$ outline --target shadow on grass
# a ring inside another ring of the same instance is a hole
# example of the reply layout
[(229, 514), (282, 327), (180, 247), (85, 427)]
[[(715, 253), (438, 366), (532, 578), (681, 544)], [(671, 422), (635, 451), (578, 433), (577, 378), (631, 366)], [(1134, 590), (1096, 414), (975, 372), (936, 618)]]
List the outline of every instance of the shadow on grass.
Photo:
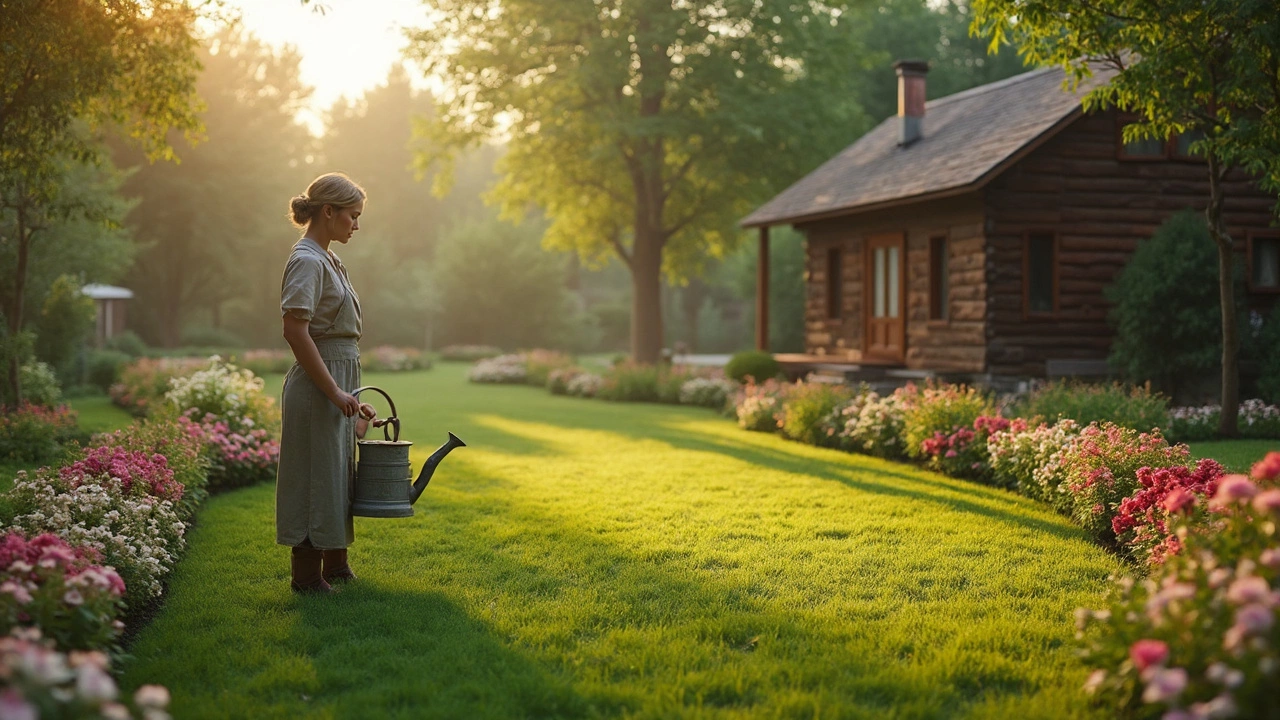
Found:
[(439, 591), (409, 592), (392, 590), (367, 577), (342, 588), (337, 596), (299, 598), (297, 605), (301, 620), (293, 629), (295, 646), (311, 660), (319, 693), (328, 701), (323, 705), (338, 717), (458, 718), (463, 717), (541, 717), (574, 718), (588, 716), (588, 705), (574, 692), (569, 682), (546, 671), (543, 667), (508, 647), (483, 623), (470, 616)]

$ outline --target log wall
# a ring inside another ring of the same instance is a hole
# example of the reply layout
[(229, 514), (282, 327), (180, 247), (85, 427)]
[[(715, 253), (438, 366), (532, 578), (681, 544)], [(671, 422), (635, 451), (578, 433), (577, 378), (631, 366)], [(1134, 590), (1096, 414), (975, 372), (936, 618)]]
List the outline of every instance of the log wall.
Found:
[[(986, 277), (990, 295), (986, 304), (987, 370), (995, 374), (1043, 376), (1047, 360), (1104, 360), (1109, 352), (1112, 334), (1106, 318), (1109, 306), (1103, 294), (1141, 241), (1151, 236), (1160, 224), (1185, 207), (1203, 211), (1208, 194), (1207, 166), (1202, 162), (1179, 160), (1136, 161), (1118, 159), (1117, 118), (1113, 111), (1082, 117), (996, 178), (985, 190), (986, 228)], [(1058, 312), (1044, 316), (1025, 316), (1023, 304), (1023, 250), (1026, 233), (1055, 232), (1058, 242)], [(1227, 179), (1225, 213), (1229, 230), (1243, 251), (1247, 231), (1270, 228), (1275, 199), (1258, 190), (1243, 174), (1235, 173)], [(1269, 304), (1273, 298), (1253, 298), (1259, 304)]]
[[(840, 361), (857, 362), (862, 360), (864, 325), (863, 315), (865, 265), (863, 239), (870, 235), (895, 232), (906, 233), (906, 368), (964, 372), (983, 372), (986, 363), (987, 279), (983, 237), (983, 199), (978, 193), (801, 225), (797, 226), (806, 236), (806, 276), (805, 331), (806, 353), (826, 355)], [(950, 283), (948, 302), (950, 318), (944, 321), (929, 321), (929, 239), (938, 235), (948, 236)], [(833, 246), (842, 249), (842, 306), (839, 319), (827, 317), (827, 257)]]

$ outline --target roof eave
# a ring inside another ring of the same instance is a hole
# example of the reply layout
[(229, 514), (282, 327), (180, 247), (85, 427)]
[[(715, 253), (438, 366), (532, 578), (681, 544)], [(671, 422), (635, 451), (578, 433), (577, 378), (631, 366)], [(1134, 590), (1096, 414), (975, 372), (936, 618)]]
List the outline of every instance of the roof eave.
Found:
[(970, 183), (927, 193), (900, 197), (878, 202), (837, 208), (816, 213), (752, 220), (750, 215), (740, 221), (740, 228), (749, 229), (779, 225), (794, 225), (828, 219), (961, 195), (979, 190), (1063, 130), (1083, 114), (1083, 107), (1078, 104), (1071, 111)]

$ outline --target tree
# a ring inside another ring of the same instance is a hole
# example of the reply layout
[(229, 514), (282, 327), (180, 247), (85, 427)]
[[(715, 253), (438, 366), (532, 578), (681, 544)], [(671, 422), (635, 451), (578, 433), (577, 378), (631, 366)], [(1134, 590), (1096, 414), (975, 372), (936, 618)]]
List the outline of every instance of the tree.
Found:
[[(17, 338), (22, 330), (26, 274), (32, 239), (60, 193), (61, 162), (91, 160), (100, 156), (96, 130), (106, 125), (120, 126), (151, 158), (166, 156), (169, 130), (196, 131), (194, 80), (198, 67), (192, 30), (196, 13), (180, 0), (13, 0), (0, 7), (0, 180), (15, 217), (13, 238), (17, 251), (6, 335)], [(8, 380), (11, 395), (21, 398), (17, 357), (9, 357)]]
[(295, 117), (311, 91), (299, 81), (299, 56), (292, 48), (273, 49), (233, 22), (220, 28), (198, 49), (202, 69), (196, 89), (206, 105), (200, 115), (206, 135), (198, 145), (179, 144), (174, 150), (180, 164), (143, 164), (143, 158), (123, 147), (118, 152), (121, 164), (140, 165), (123, 190), (140, 201), (127, 218), (141, 249), (130, 280), (137, 293), (135, 320), (150, 342), (172, 347), (181, 344), (184, 330), (197, 323), (214, 327), (234, 326), (243, 338), (264, 341), (279, 337), (278, 321), (272, 319), (279, 300), (279, 275), (289, 252), (292, 234), (284, 217), (288, 201), (315, 173), (306, 167), (305, 157), (312, 152), (312, 139)]
[(663, 339), (659, 281), (663, 273), (676, 282), (698, 273), (704, 261), (730, 252), (740, 239), (734, 223), (758, 203), (822, 161), (868, 123), (853, 97), (858, 52), (847, 45), (847, 17), (838, 6), (773, 0), (690, 2), (682, 0), (611, 0), (589, 3), (567, 0), (433, 0), (433, 25), (413, 32), (408, 53), (446, 81), (438, 114), (429, 125), (430, 146), (421, 159), (424, 166), (439, 160), (445, 170), (457, 150), (499, 137), (507, 140), (507, 153), (499, 164), (502, 179), (492, 194), (509, 217), (538, 207), (549, 220), (544, 246), (574, 250), (590, 265), (616, 253), (628, 267), (632, 282), (632, 354), (640, 362), (656, 362)]
[(567, 292), (564, 288), (564, 258), (541, 251), (538, 245), (538, 229), (530, 225), (516, 226), (492, 218), (464, 222), (442, 234), (432, 270), (439, 300), (438, 335), (442, 344), (489, 344), (511, 349), (559, 345), (566, 326)]
[(1083, 101), (1086, 110), (1115, 106), (1139, 115), (1141, 121), (1125, 128), (1125, 141), (1147, 138), (1164, 139), (1185, 131), (1204, 134), (1191, 148), (1205, 157), (1210, 185), (1205, 214), (1218, 255), (1218, 289), (1222, 325), (1221, 434), (1232, 437), (1237, 431), (1240, 340), (1233, 277), (1235, 246), (1223, 220), (1223, 180), (1237, 166), (1256, 175), (1264, 188), (1280, 192), (1280, 4), (1267, 0), (974, 0), (973, 31), (990, 37), (993, 45), (1011, 40), (1029, 62), (1064, 66), (1072, 80), (1087, 78), (1098, 67), (1116, 71), (1111, 82), (1089, 92)]

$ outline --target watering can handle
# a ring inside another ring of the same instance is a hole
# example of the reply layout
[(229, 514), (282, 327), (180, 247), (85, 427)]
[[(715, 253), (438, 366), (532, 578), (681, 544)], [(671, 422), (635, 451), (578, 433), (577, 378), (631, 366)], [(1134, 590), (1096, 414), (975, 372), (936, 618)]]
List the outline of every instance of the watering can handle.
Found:
[[(390, 406), (391, 416), (386, 419), (383, 426), (384, 438), (389, 441), (398, 441), (400, 430), (400, 422), (396, 414), (395, 406), (389, 395), (382, 389), (375, 386), (365, 386), (352, 391), (352, 395), (358, 397), (360, 393), (366, 390), (372, 390), (377, 392), (385, 398)], [(394, 428), (394, 436), (388, 431), (389, 426)]]

